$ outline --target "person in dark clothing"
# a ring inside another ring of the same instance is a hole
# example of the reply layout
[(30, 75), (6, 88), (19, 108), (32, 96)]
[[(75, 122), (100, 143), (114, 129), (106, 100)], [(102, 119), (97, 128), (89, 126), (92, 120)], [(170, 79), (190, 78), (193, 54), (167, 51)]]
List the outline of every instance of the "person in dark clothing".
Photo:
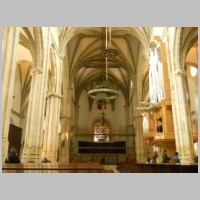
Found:
[(100, 163), (103, 164), (105, 164), (105, 157), (102, 158)]
[(165, 149), (162, 155), (162, 163), (169, 163), (169, 160), (172, 158), (168, 157), (167, 153), (167, 149), (166, 151)]
[(180, 160), (178, 156), (178, 152), (175, 152), (174, 156), (173, 157), (174, 163), (180, 163)]
[(158, 155), (157, 151), (155, 151), (150, 161), (150, 163), (157, 163), (156, 158), (157, 160)]
[(42, 161), (42, 163), (50, 163), (50, 162), (45, 156)]
[(9, 152), (7, 159), (6, 157), (5, 163), (21, 163), (21, 162), (18, 156), (17, 151), (13, 146)]
[(198, 156), (195, 156), (194, 158), (194, 162), (197, 163), (198, 163)]

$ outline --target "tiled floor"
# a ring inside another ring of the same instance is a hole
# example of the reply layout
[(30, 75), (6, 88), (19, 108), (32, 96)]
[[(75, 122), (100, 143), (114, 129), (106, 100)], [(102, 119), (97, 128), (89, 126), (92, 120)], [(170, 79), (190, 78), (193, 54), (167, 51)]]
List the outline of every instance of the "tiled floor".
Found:
[(116, 168), (118, 167), (115, 165), (103, 165), (106, 170), (113, 170), (115, 174), (116, 173), (120, 173), (119, 172)]

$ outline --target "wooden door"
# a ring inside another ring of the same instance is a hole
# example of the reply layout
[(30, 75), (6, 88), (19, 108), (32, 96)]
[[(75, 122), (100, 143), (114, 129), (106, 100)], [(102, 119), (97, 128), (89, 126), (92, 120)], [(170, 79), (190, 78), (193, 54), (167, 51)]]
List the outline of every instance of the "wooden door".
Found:
[(20, 155), (21, 142), (22, 130), (24, 130), (12, 124), (10, 124), (8, 137), (9, 145), (8, 150), (10, 150), (12, 146), (15, 146), (17, 150), (19, 156), (20, 156), (19, 153)]

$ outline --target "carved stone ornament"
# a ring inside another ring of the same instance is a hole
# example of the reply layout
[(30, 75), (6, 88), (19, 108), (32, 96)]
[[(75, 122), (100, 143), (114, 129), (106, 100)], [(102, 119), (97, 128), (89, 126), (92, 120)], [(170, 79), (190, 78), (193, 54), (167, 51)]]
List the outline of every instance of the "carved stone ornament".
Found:
[(39, 67), (35, 67), (31, 69), (30, 74), (32, 76), (36, 74), (39, 74), (43, 72), (43, 68)]
[(179, 69), (175, 71), (174, 74), (179, 75), (181, 75), (183, 77), (187, 77), (187, 75), (186, 71), (182, 70), (183, 69)]

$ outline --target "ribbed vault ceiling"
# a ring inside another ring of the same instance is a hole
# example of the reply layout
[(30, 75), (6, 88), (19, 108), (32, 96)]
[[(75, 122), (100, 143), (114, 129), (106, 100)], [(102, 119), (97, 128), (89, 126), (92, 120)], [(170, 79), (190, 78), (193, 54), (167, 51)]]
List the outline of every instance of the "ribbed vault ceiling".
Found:
[[(107, 63), (107, 72), (106, 69), (106, 60), (103, 56), (103, 52), (106, 48), (106, 27), (102, 27), (100, 28), (81, 28), (75, 36), (73, 36), (66, 46), (66, 50), (68, 58), (68, 63), (70, 67), (71, 77), (75, 82), (75, 86), (77, 94), (77, 100), (84, 89), (88, 91), (98, 85), (101, 85), (105, 80), (107, 74), (107, 78), (111, 84), (114, 89), (120, 89), (124, 95), (125, 99), (128, 98), (129, 91), (130, 87), (130, 78), (136, 74), (138, 64), (142, 55), (144, 56), (145, 49), (144, 45), (149, 38), (149, 35), (145, 31), (146, 29), (140, 29), (140, 35), (136, 37), (136, 32), (127, 28), (107, 28), (107, 47), (118, 50), (119, 55), (113, 58), (108, 58)], [(143, 43), (137, 38), (141, 38)]]
[[(76, 94), (74, 100), (78, 103), (80, 95), (84, 90), (88, 91), (98, 85), (100, 85), (106, 80), (106, 71), (105, 58), (103, 58), (102, 53), (106, 46), (106, 27), (52, 27), (54, 34), (58, 50), (60, 55), (65, 57), (66, 64), (69, 71), (70, 84), (74, 85)], [(107, 30), (108, 38), (108, 48), (112, 48), (119, 51), (119, 55), (114, 58), (109, 58), (107, 62), (107, 77), (114, 89), (120, 90), (124, 96), (125, 100), (129, 99), (130, 87), (130, 79), (135, 76), (141, 73), (142, 69), (140, 69), (144, 60), (148, 60), (149, 52), (149, 41), (152, 36), (153, 29), (148, 27), (111, 27), (111, 43), (110, 40), (110, 30), (108, 26)], [(33, 27), (22, 27), (20, 37), (20, 43), (30, 50), (31, 55), (33, 56), (33, 61), (36, 53), (34, 45), (36, 42), (36, 31), (34, 31)], [(192, 28), (182, 28), (182, 45), (187, 44), (188, 37), (189, 38), (196, 34), (197, 28), (190, 27)], [(194, 48), (193, 54), (190, 51), (186, 59), (187, 62), (194, 62), (193, 55), (196, 57), (196, 52)], [(147, 75), (143, 74), (143, 78)], [(137, 87), (134, 84), (133, 87)]]

